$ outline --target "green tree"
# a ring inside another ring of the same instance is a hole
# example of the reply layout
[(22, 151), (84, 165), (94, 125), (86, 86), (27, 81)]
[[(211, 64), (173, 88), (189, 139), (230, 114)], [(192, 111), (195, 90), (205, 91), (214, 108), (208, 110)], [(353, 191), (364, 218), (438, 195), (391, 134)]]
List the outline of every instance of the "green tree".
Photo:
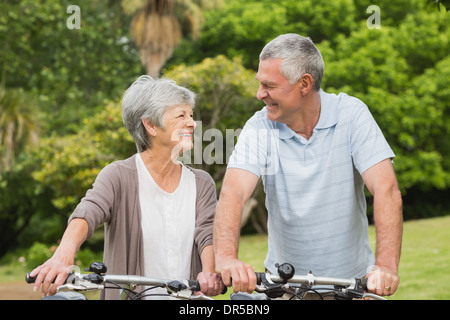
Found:
[[(42, 241), (53, 241), (56, 236), (48, 226), (54, 226), (55, 221), (59, 226), (64, 224), (57, 216), (52, 215), (54, 209), (51, 203), (47, 199), (51, 199), (51, 191), (45, 188), (36, 189), (37, 183), (31, 178), (31, 172), (32, 168), (19, 165), (15, 165), (10, 171), (0, 173), (0, 258), (9, 251), (14, 249), (20, 244), (27, 246), (32, 244), (23, 237), (24, 233), (28, 233), (38, 238)], [(34, 228), (29, 228), (31, 224)]]
[(111, 162), (131, 156), (136, 150), (132, 139), (126, 130), (122, 122), (120, 102), (109, 102), (103, 108), (92, 117), (84, 119), (82, 125), (77, 133), (60, 137), (53, 135), (42, 140), (35, 152), (29, 155), (35, 169), (32, 173), (32, 177), (38, 184), (38, 189), (45, 188), (52, 190), (53, 194), (50, 200), (54, 207), (58, 209), (58, 213), (66, 216), (71, 213), (90, 187), (100, 170)]
[[(209, 129), (218, 129), (223, 139), (223, 146), (225, 147), (226, 129), (235, 129), (242, 128), (248, 118), (263, 105), (254, 97), (257, 89), (257, 82), (252, 71), (244, 68), (239, 58), (229, 59), (221, 55), (214, 58), (206, 58), (200, 63), (192, 66), (180, 65), (172, 68), (165, 73), (166, 76), (189, 88), (198, 94), (198, 99), (194, 114), (195, 120), (201, 122), (198, 130), (204, 130), (194, 137), (203, 142), (202, 150), (210, 144), (211, 140), (203, 140), (203, 133)], [(219, 165), (206, 163), (201, 161), (201, 167), (212, 174), (213, 178), (220, 183), (224, 170), (224, 164), (228, 161), (226, 153), (222, 152), (215, 157), (220, 161)]]
[(222, 1), (186, 0), (179, 1), (171, 0), (122, 0), (122, 6), (126, 14), (133, 14), (131, 29), (131, 34), (139, 50), (142, 65), (145, 67), (147, 74), (153, 77), (159, 77), (160, 71), (166, 62), (171, 56), (175, 47), (178, 46), (183, 35), (182, 25), (187, 26), (192, 33), (194, 39), (198, 37), (203, 19), (202, 10), (213, 8)]
[(0, 85), (0, 173), (3, 171), (8, 171), (12, 169), (16, 157), (27, 145), (31, 145), (37, 143), (39, 131), (40, 115), (38, 107), (35, 98), (28, 94), (22, 89), (6, 89), (4, 80)]
[(28, 247), (35, 241), (46, 243), (54, 243), (62, 234), (65, 228), (68, 217), (91, 186), (99, 171), (110, 162), (128, 157), (136, 151), (135, 145), (122, 122), (120, 102), (109, 102), (92, 117), (84, 119), (80, 128), (76, 134), (61, 136), (54, 134), (40, 139), (37, 145), (26, 153), (22, 153), (19, 160), (10, 171), (0, 174), (0, 256), (19, 245)]
[(125, 87), (142, 72), (138, 54), (128, 36), (129, 32), (128, 28), (129, 20), (123, 15), (119, 6), (111, 5), (109, 0), (80, 0), (75, 2), (81, 9), (81, 29), (68, 29), (67, 22), (70, 16), (67, 10), (72, 1), (24, 0), (22, 1), (0, 1), (0, 56), (1, 66), (8, 76), (7, 87), (22, 88), (35, 95), (42, 110), (48, 116), (41, 122), (43, 133), (54, 131), (60, 134), (77, 132), (77, 127), (83, 118), (93, 115), (104, 99), (117, 98)]
[(365, 23), (368, 18), (372, 13), (367, 13), (367, 8), (371, 5), (376, 5), (380, 8), (381, 20), (381, 27), (390, 26), (397, 26), (401, 24), (405, 18), (411, 15), (414, 15), (421, 11), (425, 10), (427, 0), (399, 0), (395, 1), (385, 0), (370, 1), (364, 0), (353, 0), (356, 10), (357, 15), (356, 17), (358, 21)]
[(242, 57), (243, 63), (246, 68), (256, 70), (258, 65), (258, 57), (261, 50), (266, 43), (282, 33), (293, 32), (309, 36), (317, 43), (325, 39), (333, 39), (339, 34), (348, 35), (357, 25), (355, 21), (356, 11), (352, 0), (327, 1), (323, 0), (316, 1), (310, 0), (299, 1), (285, 0), (278, 1), (264, 0), (252, 0), (248, 1), (234, 0), (228, 0), (221, 9), (205, 12), (205, 20), (199, 40), (194, 43), (188, 41), (182, 42), (180, 48), (174, 52), (174, 56), (170, 63), (174, 65), (187, 62), (192, 63), (198, 63), (206, 57), (212, 57), (222, 54), (230, 58), (237, 56)]
[(443, 189), (450, 187), (448, 180), (450, 168), (446, 159), (450, 156), (447, 139), (443, 138), (449, 129), (445, 121), (448, 117), (449, 108), (446, 84), (448, 53), (450, 49), (450, 16), (444, 12), (432, 11), (420, 11), (404, 18), (397, 27), (384, 26), (379, 30), (362, 29), (354, 32), (348, 38), (341, 36), (336, 46), (326, 40), (318, 45), (325, 59), (326, 69), (323, 84), (324, 89), (336, 92), (343, 91), (361, 98), (369, 107), (397, 155), (395, 164), (401, 189), (406, 194), (408, 189), (416, 187), (423, 191), (434, 188)]
[(448, 0), (427, 0), (429, 4), (430, 5), (435, 4), (439, 10), (443, 7), (448, 11), (450, 11), (450, 1)]

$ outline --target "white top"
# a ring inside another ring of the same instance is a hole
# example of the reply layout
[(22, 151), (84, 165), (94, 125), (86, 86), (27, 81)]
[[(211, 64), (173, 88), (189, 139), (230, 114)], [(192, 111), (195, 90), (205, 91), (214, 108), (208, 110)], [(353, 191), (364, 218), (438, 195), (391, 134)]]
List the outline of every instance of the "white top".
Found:
[(288, 262), (293, 264), (298, 274), (305, 275), (310, 269), (318, 276), (352, 277), (363, 276), (374, 262), (374, 256), (369, 242), (364, 185), (361, 175), (368, 168), (385, 159), (394, 158), (394, 154), (366, 105), (359, 100), (342, 93), (337, 95), (320, 91), (321, 111), (319, 120), (309, 141), (297, 134), (284, 124), (268, 120), (266, 108), (257, 113), (247, 122), (240, 135), (235, 149), (227, 167), (244, 169), (262, 177), (266, 194), (266, 204), (268, 211), (268, 253), (265, 262), (266, 268), (276, 274), (275, 264)]
[[(195, 217), (196, 189), (195, 176), (193, 172), (180, 163), (182, 170), (180, 182), (176, 190), (170, 194), (158, 186), (145, 166), (139, 153), (136, 158), (139, 183), (139, 195), (142, 217), (142, 223), (145, 269), (145, 276), (155, 278), (181, 280), (190, 278), (190, 272), (192, 248), (194, 239)], [(146, 293), (156, 293), (158, 289), (153, 289)], [(164, 297), (155, 297), (160, 300)], [(164, 294), (165, 289), (161, 289)]]

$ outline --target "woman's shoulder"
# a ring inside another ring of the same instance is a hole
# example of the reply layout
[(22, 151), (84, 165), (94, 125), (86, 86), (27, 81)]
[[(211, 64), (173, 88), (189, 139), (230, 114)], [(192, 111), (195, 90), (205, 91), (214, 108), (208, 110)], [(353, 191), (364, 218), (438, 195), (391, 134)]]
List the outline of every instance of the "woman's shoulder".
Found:
[(135, 155), (123, 160), (117, 160), (112, 162), (104, 167), (99, 173), (99, 177), (103, 178), (107, 178), (112, 180), (118, 178), (129, 177), (131, 178), (130, 172), (137, 171), (136, 162), (136, 155)]
[(213, 179), (209, 173), (202, 169), (194, 168), (190, 166), (183, 164), (184, 166), (194, 173), (197, 183), (198, 184), (199, 183), (203, 185), (208, 184), (216, 185)]

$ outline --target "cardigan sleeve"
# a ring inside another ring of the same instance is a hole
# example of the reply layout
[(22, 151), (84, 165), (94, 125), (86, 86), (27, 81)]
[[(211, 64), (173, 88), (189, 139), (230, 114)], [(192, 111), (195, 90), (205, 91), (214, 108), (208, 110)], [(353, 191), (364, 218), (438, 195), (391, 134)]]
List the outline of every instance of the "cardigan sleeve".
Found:
[(118, 177), (114, 162), (101, 170), (94, 182), (92, 188), (88, 190), (69, 218), (68, 222), (69, 222), (76, 218), (80, 218), (85, 219), (89, 227), (87, 239), (90, 238), (97, 227), (106, 222), (110, 221), (115, 199), (114, 193), (116, 188), (121, 185), (117, 181)]
[(196, 212), (196, 228), (194, 234), (195, 244), (196, 242), (200, 254), (206, 245), (212, 245), (212, 238), (214, 217), (217, 199), (215, 184), (211, 176), (203, 170), (196, 170), (197, 189)]
[(194, 233), (194, 241), (192, 253), (191, 268), (191, 279), (196, 279), (198, 274), (202, 269), (201, 253), (205, 247), (213, 244), (213, 227), (214, 217), (217, 200), (215, 184), (211, 176), (204, 171), (197, 169), (189, 168), (195, 173), (196, 179), (196, 187), (197, 191), (196, 200), (196, 221)]

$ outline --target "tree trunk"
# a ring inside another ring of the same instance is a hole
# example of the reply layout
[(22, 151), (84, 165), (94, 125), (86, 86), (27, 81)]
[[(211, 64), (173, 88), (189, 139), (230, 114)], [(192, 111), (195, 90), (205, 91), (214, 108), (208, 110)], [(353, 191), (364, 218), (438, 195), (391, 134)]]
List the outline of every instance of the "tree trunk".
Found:
[(168, 59), (164, 57), (163, 58), (162, 53), (156, 53), (150, 54), (145, 54), (143, 58), (143, 64), (145, 67), (147, 75), (149, 75), (155, 79), (159, 78), (160, 74), (160, 71), (164, 65), (167, 60)]
[(241, 229), (246, 224), (249, 218), (253, 208), (258, 204), (257, 200), (253, 198), (250, 198), (246, 204), (243, 210), (241, 220)]

